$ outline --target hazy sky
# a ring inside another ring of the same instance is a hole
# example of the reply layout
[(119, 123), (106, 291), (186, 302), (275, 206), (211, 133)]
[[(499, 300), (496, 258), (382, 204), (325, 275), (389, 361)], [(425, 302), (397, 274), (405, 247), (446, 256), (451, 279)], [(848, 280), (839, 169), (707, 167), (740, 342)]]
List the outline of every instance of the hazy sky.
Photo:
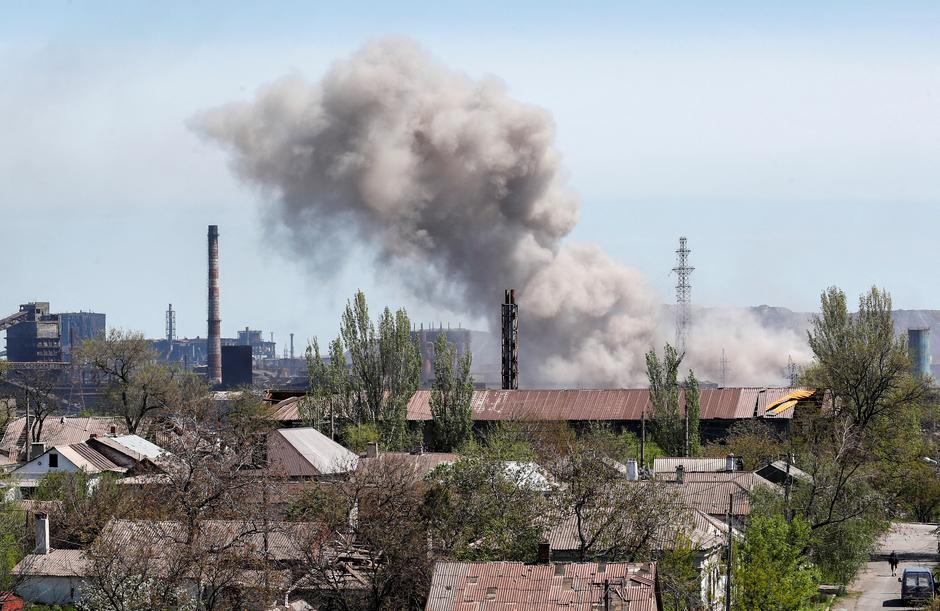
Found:
[(582, 199), (582, 221), (571, 237), (598, 242), (618, 260), (645, 271), (665, 302), (673, 300), (671, 269), (678, 235), (687, 235), (693, 252), (693, 301), (703, 305), (776, 305), (814, 309), (821, 289), (835, 283), (855, 295), (873, 283), (889, 288), (899, 308), (939, 308), (940, 214), (940, 2), (875, 2), (701, 3), (393, 2), (375, 6), (354, 2), (62, 2), (6, 3), (0, 11), (0, 232), (3, 248), (0, 316), (28, 300), (49, 300), (57, 311), (88, 309), (107, 312), (109, 323), (162, 336), (164, 309), (173, 302), (181, 336), (205, 335), (205, 234), (208, 223), (221, 225), (223, 335), (248, 325), (284, 339), (293, 330), (299, 342), (314, 334), (334, 335), (343, 301), (360, 286), (374, 304), (404, 304), (418, 321), (461, 320), (460, 312), (434, 312), (401, 291), (395, 278), (377, 278), (362, 247), (350, 247), (350, 264), (333, 279), (323, 282), (306, 273), (304, 262), (289, 260), (259, 219), (264, 194), (237, 182), (222, 151), (194, 136), (185, 123), (198, 110), (251, 97), (260, 85), (293, 72), (316, 81), (333, 61), (384, 35), (412, 37), (446, 63), (473, 76), (494, 75), (505, 81), (511, 94), (552, 112), (571, 186)]

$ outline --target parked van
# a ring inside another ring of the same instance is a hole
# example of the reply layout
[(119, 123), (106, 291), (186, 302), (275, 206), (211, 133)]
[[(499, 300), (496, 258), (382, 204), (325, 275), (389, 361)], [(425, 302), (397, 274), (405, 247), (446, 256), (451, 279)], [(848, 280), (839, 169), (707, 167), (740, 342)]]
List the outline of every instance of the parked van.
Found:
[(904, 568), (902, 575), (899, 579), (901, 583), (901, 598), (906, 603), (917, 601), (925, 601), (930, 600), (934, 597), (935, 589), (935, 583), (930, 569), (922, 567)]

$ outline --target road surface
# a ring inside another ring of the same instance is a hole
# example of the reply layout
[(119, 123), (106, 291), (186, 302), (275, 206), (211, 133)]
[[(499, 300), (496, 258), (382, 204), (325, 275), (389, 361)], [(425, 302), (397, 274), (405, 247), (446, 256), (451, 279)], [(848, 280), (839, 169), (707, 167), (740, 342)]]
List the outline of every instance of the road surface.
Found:
[(901, 562), (898, 571), (898, 576), (904, 567), (919, 566), (932, 567), (937, 561), (937, 537), (934, 533), (938, 525), (930, 524), (907, 524), (895, 523), (882, 539), (880, 545), (880, 553), (876, 555), (858, 575), (853, 583), (849, 588), (850, 596), (838, 601), (833, 608), (834, 611), (865, 611), (888, 608), (897, 609), (913, 609), (903, 605), (900, 600), (900, 584), (897, 577), (892, 577), (886, 559), (892, 550), (896, 551)]

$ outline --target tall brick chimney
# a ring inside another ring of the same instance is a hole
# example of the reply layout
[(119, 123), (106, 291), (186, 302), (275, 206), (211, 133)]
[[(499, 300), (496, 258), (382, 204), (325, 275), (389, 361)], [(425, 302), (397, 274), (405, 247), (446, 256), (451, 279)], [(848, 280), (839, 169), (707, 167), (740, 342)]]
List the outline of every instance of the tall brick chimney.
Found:
[(220, 283), (219, 260), (219, 234), (217, 225), (209, 225), (208, 230), (208, 344), (207, 348), (208, 362), (208, 379), (211, 384), (220, 384), (222, 380), (221, 349)]

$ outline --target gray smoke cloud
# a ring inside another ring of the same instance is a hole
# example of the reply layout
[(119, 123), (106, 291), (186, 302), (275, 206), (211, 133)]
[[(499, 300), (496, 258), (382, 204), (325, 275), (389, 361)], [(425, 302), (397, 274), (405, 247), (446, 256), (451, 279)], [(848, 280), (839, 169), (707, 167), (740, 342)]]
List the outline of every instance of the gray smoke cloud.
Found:
[(564, 241), (579, 219), (579, 202), (565, 184), (552, 118), (545, 110), (511, 99), (500, 81), (490, 78), (475, 80), (444, 67), (416, 44), (402, 40), (384, 40), (369, 45), (332, 67), (318, 84), (293, 76), (266, 86), (251, 103), (235, 103), (203, 112), (192, 120), (193, 129), (228, 149), (237, 175), (268, 192), (273, 220), (290, 234), (290, 243), (302, 257), (335, 263), (330, 257), (346, 251), (351, 239), (375, 248), (377, 265), (394, 271), (415, 295), (432, 303), (493, 321), (495, 329), (503, 288), (516, 288), (521, 310), (521, 370), (523, 386), (624, 386), (645, 383), (644, 352), (664, 342), (658, 301), (641, 274), (612, 260), (597, 246)]

